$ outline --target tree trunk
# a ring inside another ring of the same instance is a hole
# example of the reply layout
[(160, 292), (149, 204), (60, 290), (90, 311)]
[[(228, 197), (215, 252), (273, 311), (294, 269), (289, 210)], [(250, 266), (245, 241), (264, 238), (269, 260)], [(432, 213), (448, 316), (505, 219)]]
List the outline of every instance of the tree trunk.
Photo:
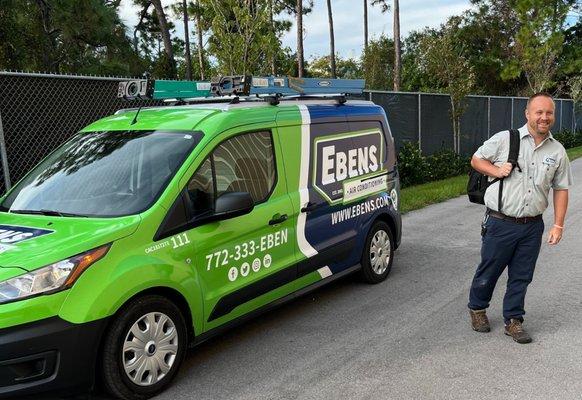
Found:
[(184, 22), (185, 38), (185, 42), (186, 74), (186, 80), (192, 80), (192, 62), (190, 50), (189, 33), (188, 13), (187, 4), (187, 0), (183, 0), (183, 12)]
[(52, 27), (51, 16), (51, 5), (43, 0), (38, 0), (36, 1), (39, 11), (39, 21), (42, 31), (46, 37), (45, 45), (47, 44), (51, 47), (42, 53), (43, 66), (46, 72), (59, 73), (60, 71), (60, 63), (58, 55), (58, 46), (55, 38), (59, 32)]
[(203, 45), (203, 39), (202, 28), (200, 19), (199, 0), (196, 0), (196, 24), (197, 36), (198, 58), (200, 73), (200, 79), (205, 80), (204, 66)]
[(327, 0), (328, 16), (329, 23), (330, 39), (330, 56), (331, 76), (334, 80), (336, 77), (336, 69), (335, 50), (334, 29), (333, 22), (333, 18), (331, 6), (331, 0)]
[(171, 68), (172, 68), (171, 75), (175, 78), (176, 70), (176, 64), (174, 56), (170, 34), (166, 17), (160, 0), (153, 0), (151, 1), (155, 8), (156, 12), (158, 16), (162, 39), (163, 40), (165, 52), (168, 58)]
[(364, 52), (366, 52), (368, 47), (368, 12), (367, 1), (369, 0), (363, 0), (364, 10)]
[(151, 1), (148, 1), (144, 6), (140, 14), (140, 18), (138, 23), (135, 27), (133, 33), (133, 38), (134, 50), (137, 55), (139, 51), (138, 45), (139, 41), (138, 40), (137, 33), (138, 31), (141, 27), (144, 19), (147, 15), (149, 9), (151, 5)]
[[(272, 31), (273, 36), (275, 36), (274, 16), (273, 13), (274, 13), (273, 8), (273, 0), (269, 0), (270, 25), (270, 27)], [(272, 76), (276, 76), (276, 53), (273, 53), (270, 61), (271, 63), (271, 72)]]
[(304, 60), (303, 37), (303, 7), (302, 0), (297, 0), (296, 5), (297, 32), (297, 51), (298, 73), (298, 77), (300, 78), (304, 76)]
[(454, 100), (452, 95), (450, 95), (451, 109), (451, 119), (453, 127), (453, 138), (454, 152), (458, 154), (459, 152), (458, 143), (459, 129), (458, 124), (459, 118), (457, 114), (457, 108)]
[(395, 57), (394, 68), (394, 76), (393, 85), (394, 91), (400, 91), (401, 81), (401, 53), (400, 30), (399, 7), (399, 0), (394, 0), (394, 24), (393, 22), (394, 40)]

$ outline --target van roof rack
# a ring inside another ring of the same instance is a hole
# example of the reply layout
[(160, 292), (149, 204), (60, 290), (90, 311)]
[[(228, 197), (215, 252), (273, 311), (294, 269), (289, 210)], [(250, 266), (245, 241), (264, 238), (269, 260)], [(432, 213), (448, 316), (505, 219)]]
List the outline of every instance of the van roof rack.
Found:
[(361, 95), (365, 86), (365, 79), (333, 79), (278, 77), (253, 77), (249, 75), (234, 75), (232, 76), (221, 76), (213, 79), (209, 82), (199, 81), (153, 80), (148, 78), (120, 82), (118, 88), (118, 97), (130, 100), (134, 99), (173, 100), (193, 102), (199, 100), (206, 102), (211, 98), (217, 100), (216, 98), (251, 96), (263, 98), (273, 104), (277, 104), (280, 98), (290, 96), (294, 99), (306, 97), (331, 98), (337, 99), (341, 103), (345, 102), (346, 95)]

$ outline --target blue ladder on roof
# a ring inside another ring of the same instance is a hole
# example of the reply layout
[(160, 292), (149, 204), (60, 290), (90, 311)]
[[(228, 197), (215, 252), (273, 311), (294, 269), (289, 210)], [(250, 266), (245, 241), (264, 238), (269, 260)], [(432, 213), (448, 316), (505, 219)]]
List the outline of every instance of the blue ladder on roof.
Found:
[(240, 76), (223, 76), (210, 82), (159, 80), (136, 80), (120, 82), (117, 96), (129, 99), (190, 99), (229, 96), (246, 96), (257, 95), (261, 96), (330, 95), (362, 94), (365, 86), (365, 79), (333, 79), (278, 77), (255, 77), (238, 75)]

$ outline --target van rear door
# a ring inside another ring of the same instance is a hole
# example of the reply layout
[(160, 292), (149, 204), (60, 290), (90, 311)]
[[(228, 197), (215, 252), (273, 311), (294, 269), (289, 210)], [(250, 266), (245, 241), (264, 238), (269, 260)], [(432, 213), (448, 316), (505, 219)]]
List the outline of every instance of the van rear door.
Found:
[[(354, 254), (357, 220), (357, 215), (351, 213), (351, 207), (342, 204), (342, 176), (347, 173), (347, 152), (353, 147), (345, 114), (340, 105), (299, 105), (299, 116), (284, 110), (277, 115), (278, 135), (284, 148), (283, 157), (287, 172), (287, 183), (295, 211), (294, 218), (297, 234), (298, 274), (299, 278), (312, 274), (314, 279), (320, 279), (341, 271), (354, 264)], [(336, 156), (340, 158), (341, 165), (336, 165)]]

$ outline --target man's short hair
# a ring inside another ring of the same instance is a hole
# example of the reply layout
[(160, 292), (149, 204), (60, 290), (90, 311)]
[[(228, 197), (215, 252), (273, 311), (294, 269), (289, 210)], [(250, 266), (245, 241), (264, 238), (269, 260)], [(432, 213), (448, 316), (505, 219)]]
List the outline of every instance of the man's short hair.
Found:
[(552, 97), (549, 93), (545, 92), (538, 92), (529, 97), (527, 102), (526, 109), (528, 109), (530, 105), (530, 104), (535, 98), (542, 97), (546, 97), (550, 99), (554, 104), (555, 107), (555, 103)]

